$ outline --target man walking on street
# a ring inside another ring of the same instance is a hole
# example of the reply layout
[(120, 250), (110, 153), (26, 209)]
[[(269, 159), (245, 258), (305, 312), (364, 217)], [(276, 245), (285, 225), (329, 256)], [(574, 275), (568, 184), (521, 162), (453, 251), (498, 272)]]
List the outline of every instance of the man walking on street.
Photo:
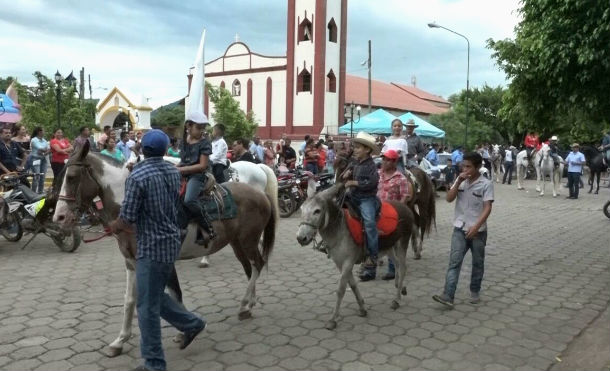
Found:
[(145, 134), (141, 143), (145, 159), (134, 166), (133, 171), (127, 179), (125, 187), (125, 195), (119, 218), (110, 224), (113, 233), (133, 230), (132, 225), (135, 225), (137, 246), (136, 265), (137, 305), (138, 321), (141, 334), (141, 355), (145, 363), (133, 370), (139, 371), (154, 370), (167, 370), (161, 339), (161, 317), (184, 334), (184, 340), (179, 348), (185, 349), (201, 331), (205, 329), (206, 323), (196, 315), (187, 311), (164, 291), (167, 282), (174, 269), (174, 263), (180, 254), (181, 241), (176, 208), (179, 201), (180, 174), (175, 166), (162, 160), (169, 145), (169, 138), (161, 130), (155, 129)]
[(425, 157), (425, 148), (423, 143), (420, 137), (416, 134), (414, 130), (418, 127), (413, 120), (409, 120), (405, 126), (406, 126), (407, 155), (407, 168), (413, 167), (418, 165), (419, 161)]
[(471, 249), (472, 259), (472, 271), (470, 287), (471, 296), (469, 301), (474, 304), (480, 302), (480, 294), (481, 284), (484, 272), (484, 260), (487, 235), (487, 228), (486, 221), (492, 210), (492, 203), (494, 199), (493, 184), (490, 180), (480, 175), (479, 170), (482, 164), (482, 156), (477, 153), (469, 153), (464, 156), (462, 167), (462, 171), (459, 175), (457, 180), (447, 193), (446, 199), (449, 203), (457, 199), (453, 224), (454, 228), (451, 243), (451, 250), (445, 285), (443, 294), (433, 296), (434, 300), (452, 309), (454, 304), (454, 298), (463, 260), (467, 251)]
[(579, 143), (575, 143), (571, 146), (573, 151), (569, 153), (566, 158), (566, 161), (568, 165), (568, 183), (569, 195), (566, 199), (578, 199), (580, 178), (582, 173), (583, 166), (586, 162), (585, 157), (579, 150)]

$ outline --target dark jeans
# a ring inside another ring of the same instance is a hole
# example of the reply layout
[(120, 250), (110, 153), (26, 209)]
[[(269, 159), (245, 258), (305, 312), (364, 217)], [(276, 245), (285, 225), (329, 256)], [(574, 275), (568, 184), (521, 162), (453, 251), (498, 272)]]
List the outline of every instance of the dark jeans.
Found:
[(462, 264), (466, 252), (470, 249), (472, 256), (472, 270), (470, 287), (470, 291), (477, 293), (481, 290), (481, 284), (484, 272), (484, 266), (485, 248), (487, 236), (487, 231), (482, 231), (478, 233), (476, 237), (471, 240), (465, 239), (465, 232), (458, 228), (454, 228), (451, 243), (451, 248), (449, 265), (446, 277), (446, 281), (444, 290), (444, 294), (452, 300), (454, 299)]
[(228, 166), (218, 163), (216, 163), (212, 165), (212, 172), (217, 183), (220, 184), (225, 182), (226, 181), (225, 177), (224, 172), (227, 167)]
[(51, 166), (53, 173), (54, 178), (58, 177), (65, 165), (63, 162), (51, 162)]
[(148, 258), (141, 258), (136, 261), (137, 306), (138, 322), (141, 334), (140, 342), (141, 354), (147, 368), (153, 370), (166, 370), (166, 364), (161, 339), (161, 324), (160, 317), (182, 332), (192, 332), (201, 328), (204, 323), (202, 319), (187, 310), (181, 305), (172, 299), (164, 290), (168, 279), (173, 269), (173, 263), (163, 263), (154, 261)]
[(568, 182), (569, 196), (571, 197), (578, 198), (579, 192), (579, 186), (581, 177), (581, 173), (579, 172), (568, 172)]
[(508, 161), (504, 163), (505, 169), (505, 170), (502, 183), (504, 183), (503, 184), (507, 182), (507, 176), (508, 178), (508, 184), (511, 184), (513, 168), (513, 163), (512, 161)]
[(313, 174), (317, 174), (318, 172), (318, 167), (316, 163), (311, 162), (307, 162), (305, 169), (308, 171), (312, 172)]
[(378, 233), (376, 225), (377, 223), (376, 219), (377, 209), (377, 197), (376, 196), (359, 199), (353, 198), (352, 202), (359, 208), (366, 236), (366, 245), (370, 258), (376, 259), (378, 255)]

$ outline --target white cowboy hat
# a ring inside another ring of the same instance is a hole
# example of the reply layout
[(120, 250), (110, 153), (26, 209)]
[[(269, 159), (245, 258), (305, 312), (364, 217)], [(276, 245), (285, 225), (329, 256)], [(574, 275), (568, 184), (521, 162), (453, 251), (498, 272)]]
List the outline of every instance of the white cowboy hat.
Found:
[(549, 139), (552, 141), (558, 141), (558, 137), (554, 135)]
[(375, 137), (365, 132), (361, 131), (357, 135), (353, 140), (354, 143), (358, 143), (368, 147), (372, 149), (372, 154), (379, 154), (380, 150), (376, 143)]
[(403, 124), (407, 127), (412, 127), (416, 128), (419, 126), (415, 124), (413, 119), (411, 119), (405, 124)]

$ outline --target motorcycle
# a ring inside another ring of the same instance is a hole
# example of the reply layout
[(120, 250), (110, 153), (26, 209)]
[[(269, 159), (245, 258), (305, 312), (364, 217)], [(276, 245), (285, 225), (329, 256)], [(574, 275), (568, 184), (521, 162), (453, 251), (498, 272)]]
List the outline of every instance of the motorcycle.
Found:
[(22, 248), (26, 247), (39, 233), (43, 233), (51, 238), (55, 244), (64, 252), (73, 252), (79, 247), (81, 240), (81, 235), (78, 227), (74, 227), (68, 232), (63, 231), (60, 226), (52, 222), (52, 218), (56, 201), (49, 200), (46, 195), (33, 192), (29, 187), (21, 183), (21, 179), (41, 174), (26, 174), (9, 173), (0, 176), (0, 184), (6, 192), (1, 193), (0, 218), (0, 234), (7, 240), (13, 242), (19, 241), (25, 233), (31, 233), (32, 237)]
[(278, 201), (280, 212), (280, 217), (285, 218), (291, 216), (304, 203), (307, 198), (312, 196), (317, 192), (321, 191), (328, 188), (334, 184), (334, 174), (325, 173), (319, 175), (315, 175), (310, 172), (297, 169), (297, 171), (278, 175)]
[(606, 217), (610, 218), (610, 200), (608, 200), (603, 207), (603, 213), (604, 213)]

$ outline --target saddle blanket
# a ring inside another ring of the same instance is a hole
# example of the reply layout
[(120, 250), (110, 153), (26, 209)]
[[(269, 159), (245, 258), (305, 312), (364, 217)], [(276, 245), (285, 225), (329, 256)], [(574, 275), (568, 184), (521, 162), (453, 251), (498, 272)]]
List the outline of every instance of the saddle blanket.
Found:
[[(398, 214), (394, 207), (390, 204), (382, 201), (381, 211), (377, 223), (378, 232), (380, 237), (386, 236), (392, 233), (396, 230), (398, 223)], [(364, 236), (362, 223), (360, 219), (355, 218), (350, 215), (348, 210), (344, 208), (344, 213), (348, 228), (355, 242), (359, 245), (363, 245)]]
[[(216, 185), (218, 192), (213, 192), (212, 196), (201, 198), (200, 201), (209, 217), (210, 221), (232, 219), (237, 216), (237, 206), (229, 189), (221, 185)], [(218, 199), (216, 195), (218, 193), (222, 195), (222, 200)]]

